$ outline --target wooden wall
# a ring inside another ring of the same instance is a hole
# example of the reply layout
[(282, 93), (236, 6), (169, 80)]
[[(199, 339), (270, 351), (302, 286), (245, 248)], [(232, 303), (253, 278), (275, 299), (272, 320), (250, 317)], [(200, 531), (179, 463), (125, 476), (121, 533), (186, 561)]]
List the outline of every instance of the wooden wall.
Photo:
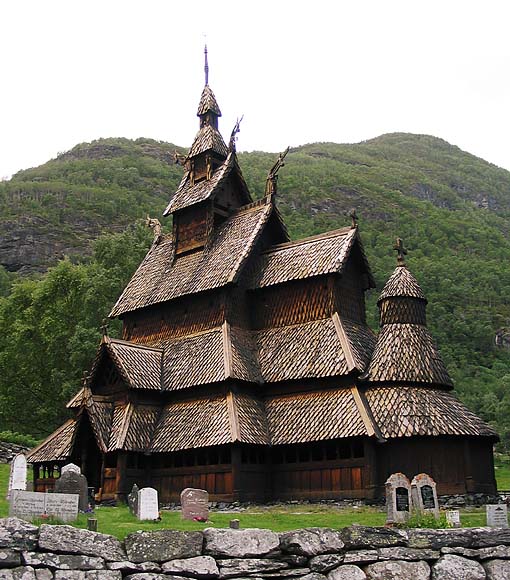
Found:
[(191, 334), (219, 326), (225, 321), (225, 295), (223, 290), (219, 290), (182, 298), (141, 311), (127, 314), (123, 319), (123, 339), (136, 343), (147, 345), (155, 345), (164, 340)]
[(483, 492), (492, 493), (496, 492), (494, 476), (491, 441), (484, 442), (479, 440), (461, 437), (414, 437), (391, 440), (377, 446), (378, 466), (378, 485), (381, 495), (386, 480), (392, 473), (399, 472), (405, 473), (410, 480), (416, 475), (423, 472), (432, 476), (437, 484), (438, 494), (461, 494), (469, 492)]

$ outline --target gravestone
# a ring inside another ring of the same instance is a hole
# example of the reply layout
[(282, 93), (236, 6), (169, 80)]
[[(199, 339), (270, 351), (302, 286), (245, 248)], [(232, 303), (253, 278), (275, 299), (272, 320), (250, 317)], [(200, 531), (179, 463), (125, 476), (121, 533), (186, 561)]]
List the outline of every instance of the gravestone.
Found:
[(83, 512), (87, 511), (89, 507), (88, 494), (88, 483), (86, 477), (72, 469), (65, 470), (63, 469), (60, 477), (55, 482), (54, 489), (55, 493), (74, 494), (78, 494), (79, 498), (79, 510)]
[(138, 511), (137, 516), (139, 520), (159, 520), (159, 512), (158, 493), (156, 489), (148, 487), (139, 490), (138, 495)]
[(55, 517), (66, 522), (73, 521), (77, 518), (79, 498), (77, 494), (46, 493), (36, 492), (31, 492), (20, 490), (12, 490), (12, 495), (9, 507), (9, 515), (25, 519), (31, 519), (49, 516)]
[(411, 485), (407, 477), (402, 473), (393, 473), (388, 479), (385, 484), (386, 494), (387, 518), (387, 523), (405, 523), (409, 517), (411, 510)]
[(19, 453), (12, 460), (10, 468), (10, 473), (7, 496), (8, 500), (10, 498), (12, 490), (26, 490), (27, 484), (27, 463), (25, 455), (23, 453)]
[(432, 513), (437, 520), (439, 517), (439, 505), (438, 501), (435, 481), (428, 474), (422, 473), (414, 477), (411, 483), (411, 495), (414, 509), (420, 514)]
[(508, 509), (506, 504), (496, 504), (492, 505), (486, 505), (487, 526), (492, 527), (504, 528), (508, 528)]
[(445, 514), (446, 518), (447, 521), (450, 526), (455, 528), (459, 528), (461, 527), (460, 516), (460, 511), (458, 510), (447, 510)]
[(67, 472), (73, 472), (81, 475), (81, 471), (80, 467), (72, 463), (71, 463), (64, 465), (61, 469), (61, 475), (62, 475)]
[(181, 493), (180, 500), (181, 498), (182, 516), (183, 519), (202, 521), (207, 521), (209, 512), (208, 505), (209, 498), (207, 490), (205, 490), (190, 488), (185, 488)]
[(128, 496), (128, 507), (131, 514), (137, 516), (138, 510), (138, 497), (139, 489), (136, 483), (133, 486), (131, 491)]

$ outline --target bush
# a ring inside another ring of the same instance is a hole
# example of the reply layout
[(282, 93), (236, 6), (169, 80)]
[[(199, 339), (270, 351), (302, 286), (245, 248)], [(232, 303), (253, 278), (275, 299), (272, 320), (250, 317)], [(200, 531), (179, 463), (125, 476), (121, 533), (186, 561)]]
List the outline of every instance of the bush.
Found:
[(0, 440), (1, 442), (17, 444), (31, 448), (35, 447), (40, 441), (36, 439), (29, 435), (26, 435), (11, 431), (0, 431)]

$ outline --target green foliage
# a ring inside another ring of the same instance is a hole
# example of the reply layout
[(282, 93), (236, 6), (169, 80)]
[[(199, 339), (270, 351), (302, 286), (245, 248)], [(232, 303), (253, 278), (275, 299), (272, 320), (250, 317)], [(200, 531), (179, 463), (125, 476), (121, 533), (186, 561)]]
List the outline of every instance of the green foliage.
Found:
[(35, 447), (40, 441), (28, 435), (10, 431), (0, 431), (0, 442), (11, 443), (25, 446), (31, 448)]
[[(151, 234), (143, 226), (139, 225), (122, 233), (105, 235), (95, 243), (93, 256), (87, 263), (73, 264), (68, 260), (62, 260), (38, 280), (22, 279), (13, 284), (11, 293), (0, 302), (0, 424), (11, 431), (21, 431), (37, 438), (45, 436), (68, 416), (64, 405), (79, 388), (81, 373), (90, 366), (100, 338), (99, 327), (150, 245)], [(111, 333), (115, 336), (121, 328), (117, 320), (112, 326)]]
[(426, 513), (422, 514), (417, 512), (411, 515), (408, 520), (405, 524), (400, 524), (396, 527), (407, 528), (417, 528), (438, 529), (442, 529), (451, 527), (446, 519), (446, 515), (440, 512), (440, 517), (436, 519), (432, 513)]

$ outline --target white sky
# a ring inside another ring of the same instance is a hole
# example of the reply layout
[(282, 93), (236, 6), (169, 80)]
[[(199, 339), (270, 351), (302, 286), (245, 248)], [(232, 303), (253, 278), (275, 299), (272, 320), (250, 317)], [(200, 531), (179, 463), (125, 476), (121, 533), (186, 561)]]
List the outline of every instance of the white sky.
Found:
[(0, 0), (0, 60), (2, 84), (0, 90), (0, 177), (42, 163), (81, 142), (104, 137), (149, 137), (189, 147), (198, 127), (196, 110), (203, 83), (203, 46), (205, 33), (209, 49), (210, 83), (223, 112), (220, 129), (227, 140), (237, 116), (244, 114), (237, 149), (279, 151), (286, 147), (319, 141), (356, 142), (393, 131), (433, 134), (495, 164), (510, 169), (510, 72), (510, 2), (504, 0), (459, 1), (455, 0), (308, 0), (281, 1), (254, 0), (143, 0)]

